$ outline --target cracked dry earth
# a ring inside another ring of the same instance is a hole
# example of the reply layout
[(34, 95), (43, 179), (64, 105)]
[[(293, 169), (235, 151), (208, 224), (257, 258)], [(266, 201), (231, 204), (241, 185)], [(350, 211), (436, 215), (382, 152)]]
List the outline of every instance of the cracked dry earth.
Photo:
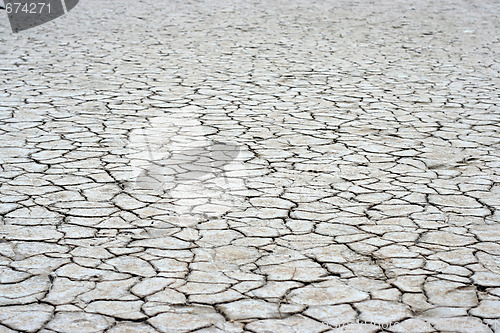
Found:
[[(11, 34), (5, 13), (1, 11), (0, 104), (0, 332), (259, 332), (500, 332), (500, 195), (499, 2), (490, 0), (418, 1), (144, 1), (107, 1), (87, 0), (62, 18), (17, 34)], [(225, 157), (213, 153), (218, 144)]]

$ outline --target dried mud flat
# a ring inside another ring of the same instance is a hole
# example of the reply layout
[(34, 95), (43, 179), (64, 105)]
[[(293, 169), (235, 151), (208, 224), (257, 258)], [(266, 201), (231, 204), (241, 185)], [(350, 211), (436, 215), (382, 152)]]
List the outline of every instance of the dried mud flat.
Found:
[(107, 1), (87, 0), (57, 20), (17, 34), (11, 33), (5, 13), (0, 11), (0, 332), (176, 332), (298, 332), (500, 332), (500, 132), (499, 65), (500, 5), (497, 1), (165, 1)]

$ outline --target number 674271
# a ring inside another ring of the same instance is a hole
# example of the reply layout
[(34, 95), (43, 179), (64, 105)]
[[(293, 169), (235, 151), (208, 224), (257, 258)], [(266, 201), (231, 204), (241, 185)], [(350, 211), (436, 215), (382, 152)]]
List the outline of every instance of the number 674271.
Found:
[(13, 13), (38, 14), (45, 12), (43, 13), (51, 13), (51, 10), (50, 3), (38, 2), (40, 3), (19, 3), (15, 2), (13, 3), (7, 3), (5, 7), (6, 10), (8, 14)]

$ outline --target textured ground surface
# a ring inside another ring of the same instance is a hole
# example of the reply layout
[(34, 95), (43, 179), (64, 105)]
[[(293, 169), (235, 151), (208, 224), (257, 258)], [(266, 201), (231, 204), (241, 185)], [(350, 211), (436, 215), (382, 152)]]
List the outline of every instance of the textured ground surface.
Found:
[(488, 0), (426, 1), (131, 1), (88, 0), (54, 22), (17, 34), (11, 34), (5, 13), (0, 11), (0, 214), (0, 332), (312, 332), (500, 332), (500, 101), (499, 97), (500, 3)]

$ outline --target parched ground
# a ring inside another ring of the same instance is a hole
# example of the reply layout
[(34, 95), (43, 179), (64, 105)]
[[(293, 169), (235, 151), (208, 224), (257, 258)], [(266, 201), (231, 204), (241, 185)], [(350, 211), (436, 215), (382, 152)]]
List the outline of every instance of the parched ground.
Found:
[(492, 0), (268, 1), (241, 0), (191, 1), (178, 0), (124, 1), (84, 0), (63, 18), (13, 35), (3, 10), (0, 14), (0, 332), (164, 332), (256, 332), (260, 333), (379, 332), (500, 332), (500, 41), (500, 2)]

